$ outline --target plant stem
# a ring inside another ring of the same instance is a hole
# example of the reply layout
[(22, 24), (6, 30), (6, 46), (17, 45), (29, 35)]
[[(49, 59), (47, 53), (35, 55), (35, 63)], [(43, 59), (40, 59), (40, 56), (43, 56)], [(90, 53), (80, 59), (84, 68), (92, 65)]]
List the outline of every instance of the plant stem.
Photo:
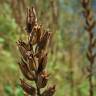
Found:
[(40, 88), (38, 87), (37, 82), (37, 78), (35, 81), (37, 91), (37, 95), (40, 96), (41, 96)]
[(96, 42), (94, 39), (94, 35), (93, 30), (96, 24), (95, 20), (94, 20), (92, 12), (90, 6), (90, 0), (81, 0), (82, 2), (81, 1), (82, 5), (82, 6), (84, 10), (84, 14), (86, 25), (86, 31), (88, 32), (89, 38), (89, 42), (87, 55), (87, 59), (88, 59), (90, 63), (88, 69), (89, 75), (88, 79), (89, 83), (89, 96), (94, 96), (94, 92), (93, 77), (93, 66), (96, 55), (95, 56), (96, 53), (94, 54), (93, 50), (95, 46)]
[(70, 58), (70, 96), (74, 96), (74, 75), (73, 68), (72, 55), (72, 51), (71, 49)]
[(35, 81), (36, 88), (37, 92), (37, 96), (41, 96), (40, 88), (39, 88), (37, 83), (38, 79), (38, 73), (39, 72), (35, 71), (36, 76), (37, 76), (34, 81)]
[(94, 64), (90, 63), (90, 67), (89, 80), (89, 96), (93, 96), (93, 85), (92, 76), (93, 78), (92, 73), (93, 73), (92, 70), (93, 65)]

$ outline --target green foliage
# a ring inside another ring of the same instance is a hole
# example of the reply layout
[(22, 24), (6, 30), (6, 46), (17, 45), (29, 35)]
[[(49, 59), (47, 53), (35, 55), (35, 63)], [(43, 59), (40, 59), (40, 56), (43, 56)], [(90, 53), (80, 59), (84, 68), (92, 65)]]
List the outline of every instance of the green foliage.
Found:
[(12, 13), (9, 5), (5, 3), (4, 5), (0, 5), (0, 10), (1, 14), (0, 17), (0, 26), (1, 24), (0, 28), (0, 32), (5, 32), (3, 33), (10, 34), (11, 32), (11, 35), (14, 31), (15, 33), (15, 30), (19, 31), (15, 28), (17, 28), (17, 25), (14, 18), (13, 19), (11, 15)]
[(6, 85), (5, 88), (5, 92), (8, 94), (6, 95), (13, 96), (14, 93), (10, 85)]
[(24, 96), (23, 91), (20, 86), (17, 86), (14, 90), (14, 87), (13, 89), (11, 85), (6, 85), (4, 89), (6, 94), (6, 96)]
[(0, 13), (1, 11), (0, 15), (1, 13), (0, 18), (0, 35), (1, 35), (0, 39), (0, 43), (2, 43), (3, 44), (5, 48), (9, 49), (9, 47), (13, 45), (16, 41), (18, 37), (17, 36), (17, 35), (20, 30), (20, 29), (16, 23), (14, 17), (13, 19), (12, 14), (10, 6), (8, 4), (4, 3), (3, 5), (0, 5)]
[(3, 44), (4, 42), (4, 38), (0, 37), (0, 43)]

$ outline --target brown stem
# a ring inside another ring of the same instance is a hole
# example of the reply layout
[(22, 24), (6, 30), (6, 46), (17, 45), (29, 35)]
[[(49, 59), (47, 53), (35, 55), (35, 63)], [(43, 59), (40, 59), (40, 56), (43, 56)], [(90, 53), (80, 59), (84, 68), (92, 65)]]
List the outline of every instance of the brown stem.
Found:
[(40, 88), (39, 88), (37, 84), (37, 80), (35, 80), (36, 87), (37, 91), (37, 95), (40, 96), (41, 96)]
[(92, 73), (92, 69), (93, 65), (94, 64), (90, 63), (90, 67), (89, 80), (89, 96), (93, 96), (93, 85), (92, 76), (93, 78)]
[[(90, 61), (89, 74), (89, 96), (94, 96), (93, 87), (93, 79), (92, 81), (93, 73), (92, 75), (93, 71), (93, 62), (94, 64), (93, 59), (93, 55), (92, 57), (93, 50), (92, 52), (93, 48), (92, 43), (93, 38), (92, 34), (93, 35), (92, 31), (93, 30), (89, 31), (89, 44), (88, 53), (89, 51), (91, 55), (90, 56), (89, 63)], [(90, 26), (89, 25), (89, 27), (90, 27)]]
[(38, 96), (41, 96), (40, 90), (37, 86), (37, 92)]
[[(90, 70), (89, 83), (89, 96), (93, 96), (93, 88), (92, 75), (92, 70)], [(91, 69), (91, 68), (90, 67), (90, 69)]]

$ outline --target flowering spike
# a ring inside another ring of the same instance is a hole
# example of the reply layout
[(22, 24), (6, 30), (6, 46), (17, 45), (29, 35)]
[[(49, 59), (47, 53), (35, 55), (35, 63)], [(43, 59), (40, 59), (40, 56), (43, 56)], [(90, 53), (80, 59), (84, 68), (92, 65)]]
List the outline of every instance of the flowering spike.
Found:
[[(37, 96), (52, 96), (54, 92), (55, 92), (54, 87), (51, 87), (46, 91), (42, 94), (41, 92), (41, 88), (45, 88), (47, 85), (49, 74), (47, 73), (45, 68), (46, 68), (47, 61), (48, 49), (49, 44), (50, 40), (51, 34), (50, 32), (45, 30), (42, 26), (37, 23), (37, 19), (36, 14), (34, 7), (33, 7), (29, 9), (27, 9), (26, 26), (26, 30), (28, 34), (28, 41), (26, 44), (24, 41), (20, 40), (17, 42), (19, 50), (22, 56), (21, 62), (19, 64), (21, 71), (27, 80), (34, 81), (36, 85), (35, 88), (32, 86), (28, 84), (23, 80), (21, 80), (21, 85), (23, 89), (28, 95)], [(51, 93), (48, 93), (49, 92)], [(48, 95), (49, 94), (51, 95)]]

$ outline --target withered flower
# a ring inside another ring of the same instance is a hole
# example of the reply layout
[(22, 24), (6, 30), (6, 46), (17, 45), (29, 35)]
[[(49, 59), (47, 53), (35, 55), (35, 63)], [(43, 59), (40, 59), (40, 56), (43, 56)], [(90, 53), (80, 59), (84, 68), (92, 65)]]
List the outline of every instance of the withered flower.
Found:
[(53, 95), (55, 92), (55, 86), (50, 87), (47, 89), (46, 89), (42, 94), (41, 89), (46, 87), (47, 85), (49, 75), (46, 70), (45, 68), (46, 68), (48, 52), (49, 42), (50, 42), (51, 32), (50, 32), (47, 30), (43, 29), (43, 27), (37, 23), (37, 19), (36, 14), (34, 7), (31, 8), (27, 10), (26, 26), (26, 30), (28, 34), (28, 40), (26, 44), (23, 40), (20, 40), (17, 42), (18, 48), (21, 54), (21, 62), (19, 62), (19, 66), (21, 70), (21, 71), (26, 79), (32, 81), (36, 84), (36, 87), (34, 87), (26, 83), (26, 81), (21, 79), (21, 86), (26, 94), (33, 96), (53, 96)]
[(45, 90), (42, 94), (41, 96), (53, 96), (53, 95), (55, 91), (55, 86), (51, 86)]
[(36, 12), (35, 11), (34, 7), (30, 8), (28, 8), (27, 11), (26, 24), (26, 31), (29, 33), (31, 33), (33, 28), (37, 22)]
[(37, 84), (39, 88), (44, 88), (46, 86), (48, 79), (48, 73), (44, 71), (43, 72), (41, 71), (42, 72), (38, 74), (37, 83)]
[(29, 94), (29, 95), (36, 96), (36, 89), (28, 84), (23, 80), (21, 80), (21, 86), (25, 92)]

